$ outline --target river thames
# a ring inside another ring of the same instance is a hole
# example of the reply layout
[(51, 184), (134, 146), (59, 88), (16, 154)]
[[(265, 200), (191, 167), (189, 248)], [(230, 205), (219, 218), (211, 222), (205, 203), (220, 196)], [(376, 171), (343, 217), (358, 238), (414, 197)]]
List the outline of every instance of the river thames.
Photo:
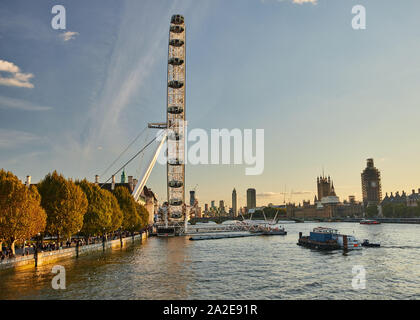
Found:
[[(375, 225), (362, 225), (355, 223), (299, 223), (285, 225), (288, 234), (284, 236), (266, 236), (198, 241), (190, 241), (188, 237), (164, 238), (151, 237), (144, 243), (121, 249), (115, 249), (92, 254), (75, 259), (64, 260), (56, 264), (64, 266), (66, 271), (66, 290), (54, 290), (50, 282), (55, 275), (51, 271), (52, 265), (41, 266), (37, 269), (8, 270), (0, 272), (0, 299), (7, 299), (420, 299), (420, 225), (387, 224)], [(372, 242), (381, 242), (381, 248), (365, 248), (345, 254), (341, 251), (320, 252), (296, 246), (299, 230), (305, 235), (316, 226), (324, 226), (338, 229), (342, 234), (354, 234), (359, 240), (368, 239)], [(353, 266), (362, 266), (366, 271), (366, 289), (352, 289)]]

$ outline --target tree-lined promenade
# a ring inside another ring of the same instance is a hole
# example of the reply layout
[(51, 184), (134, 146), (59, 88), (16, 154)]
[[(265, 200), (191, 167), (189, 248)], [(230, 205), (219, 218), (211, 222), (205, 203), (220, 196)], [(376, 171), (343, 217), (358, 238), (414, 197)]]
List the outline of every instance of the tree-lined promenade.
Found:
[(133, 233), (147, 227), (148, 221), (148, 213), (145, 207), (137, 203), (131, 195), (128, 189), (120, 186), (112, 192), (102, 189), (97, 185), (84, 180), (74, 182), (55, 171), (46, 175), (44, 179), (36, 185), (25, 186), (13, 173), (1, 169), (0, 174), (0, 251), (2, 255), (4, 243), (11, 256), (14, 256), (16, 244), (24, 245), (27, 241), (36, 239), (41, 240), (47, 237), (56, 238), (58, 249), (63, 240), (71, 244), (73, 235), (83, 236), (88, 244), (90, 238), (104, 237), (117, 231)]

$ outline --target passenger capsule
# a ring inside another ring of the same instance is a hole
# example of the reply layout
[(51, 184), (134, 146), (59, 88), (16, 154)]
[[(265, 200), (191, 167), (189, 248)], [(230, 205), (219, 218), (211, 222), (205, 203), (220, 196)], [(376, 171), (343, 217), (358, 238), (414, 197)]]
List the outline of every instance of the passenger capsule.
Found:
[(178, 206), (182, 205), (183, 201), (180, 199), (171, 199), (170, 201), (170, 205), (174, 206)]
[(168, 112), (172, 114), (179, 114), (183, 112), (183, 108), (180, 106), (172, 106), (168, 107)]
[(182, 47), (180, 46), (184, 45), (184, 41), (180, 39), (171, 39), (169, 42), (170, 45), (176, 47)]
[(175, 26), (171, 26), (170, 28), (170, 32), (177, 33), (181, 33), (185, 30), (184, 29), (182, 26), (176, 25)]
[(182, 138), (182, 135), (176, 132), (171, 132), (168, 136), (169, 140), (178, 141)]
[(183, 182), (181, 181), (175, 180), (171, 180), (173, 181), (169, 181), (168, 186), (172, 188), (179, 188), (183, 186)]
[(171, 18), (171, 23), (174, 24), (183, 24), (184, 22), (184, 17), (181, 15), (173, 15)]
[(182, 88), (184, 84), (182, 81), (172, 80), (173, 81), (169, 81), (168, 85), (170, 88), (177, 89)]
[(177, 65), (175, 66), (182, 65), (184, 62), (184, 60), (179, 58), (170, 58), (168, 61), (169, 64), (172, 65)]
[(169, 159), (168, 162), (169, 165), (178, 166), (178, 165), (182, 165), (184, 163), (181, 160), (177, 159)]
[(182, 212), (175, 212), (171, 213), (171, 218), (178, 219), (182, 218)]

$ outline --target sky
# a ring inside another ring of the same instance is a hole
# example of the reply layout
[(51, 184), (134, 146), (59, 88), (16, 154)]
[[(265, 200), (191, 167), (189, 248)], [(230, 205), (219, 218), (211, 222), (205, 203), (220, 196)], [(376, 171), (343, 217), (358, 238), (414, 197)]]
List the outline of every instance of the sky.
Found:
[[(9, 0), (0, 2), (0, 167), (13, 172), (22, 180), (29, 174), (35, 183), (54, 169), (73, 179), (87, 178), (92, 181), (97, 173), (105, 180), (144, 145), (156, 132), (143, 131), (148, 122), (165, 122), (168, 32), (170, 17), (177, 13), (184, 15), (186, 24), (187, 52), (186, 112), (189, 129), (264, 129), (264, 173), (256, 176), (245, 176), (245, 165), (187, 165), (186, 170), (186, 191), (195, 188), (201, 204), (222, 200), (231, 206), (231, 191), (236, 188), (238, 195), (238, 207), (246, 205), (246, 188), (257, 189), (257, 205), (281, 204), (285, 201), (313, 200), (316, 192), (316, 177), (324, 172), (332, 177), (337, 194), (342, 201), (352, 195), (361, 200), (361, 173), (368, 158), (374, 158), (376, 167), (381, 170), (383, 193), (420, 188), (420, 125), (420, 36), (420, 1), (370, 0), (229, 0), (59, 1)], [(147, 184), (163, 201), (166, 196), (166, 167), (157, 163)], [(66, 30), (56, 30), (51, 27), (52, 8), (57, 3), (66, 8)], [(352, 7), (358, 3), (366, 7), (366, 30), (352, 29)], [(147, 159), (146, 155), (138, 158), (125, 168), (127, 174), (137, 178)], [(137, 135), (143, 133), (115, 165), (106, 170)]]

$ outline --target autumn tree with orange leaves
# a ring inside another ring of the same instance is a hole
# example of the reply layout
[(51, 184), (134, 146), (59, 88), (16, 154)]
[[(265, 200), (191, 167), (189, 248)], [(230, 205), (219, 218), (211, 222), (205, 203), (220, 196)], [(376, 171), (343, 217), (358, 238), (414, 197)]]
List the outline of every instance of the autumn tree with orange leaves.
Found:
[(42, 198), (41, 203), (47, 214), (47, 221), (46, 232), (57, 237), (57, 242), (59, 242), (61, 237), (64, 236), (68, 239), (74, 234), (81, 230), (83, 226), (84, 216), (87, 210), (88, 205), (88, 201), (82, 189), (73, 182), (67, 179), (62, 175), (55, 171), (52, 173), (48, 173), (45, 177), (37, 186), (37, 187)]
[(36, 187), (32, 186), (28, 188), (13, 174), (2, 169), (0, 172), (0, 248), (3, 241), (9, 244), (13, 254), (15, 254), (15, 245), (16, 241), (24, 241), (29, 239), (41, 232), (45, 229), (47, 216), (44, 210), (41, 206), (41, 199)]

